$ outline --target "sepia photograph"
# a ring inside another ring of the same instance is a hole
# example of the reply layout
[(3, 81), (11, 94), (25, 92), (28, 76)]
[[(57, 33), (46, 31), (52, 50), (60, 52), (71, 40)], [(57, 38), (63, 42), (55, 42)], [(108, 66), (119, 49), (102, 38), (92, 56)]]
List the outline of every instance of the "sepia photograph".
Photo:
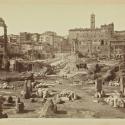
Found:
[(4, 120), (25, 118), (35, 119), (39, 118), (40, 121), (48, 118), (51, 119), (75, 119), (79, 120), (94, 119), (120, 119), (124, 120), (125, 116), (125, 18), (124, 14), (125, 10), (125, 1), (121, 0), (10, 0), (0, 0), (0, 121)]

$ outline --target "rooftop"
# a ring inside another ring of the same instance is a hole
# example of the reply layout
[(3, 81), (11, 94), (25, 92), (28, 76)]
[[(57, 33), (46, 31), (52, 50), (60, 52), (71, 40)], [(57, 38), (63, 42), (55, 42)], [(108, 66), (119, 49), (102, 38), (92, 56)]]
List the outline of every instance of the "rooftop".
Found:
[(92, 31), (97, 30), (101, 30), (101, 28), (97, 28), (93, 29), (89, 28), (74, 28), (76, 29), (71, 29), (68, 31)]

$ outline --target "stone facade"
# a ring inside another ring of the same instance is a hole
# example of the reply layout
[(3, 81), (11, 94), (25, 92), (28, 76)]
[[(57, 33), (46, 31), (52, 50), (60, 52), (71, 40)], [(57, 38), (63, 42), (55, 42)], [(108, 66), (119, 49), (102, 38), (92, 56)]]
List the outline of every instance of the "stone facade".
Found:
[(20, 36), (18, 35), (17, 35), (12, 34), (8, 35), (8, 42), (11, 43), (9, 42), (13, 43), (17, 43), (18, 41), (18, 44), (20, 40)]
[(32, 43), (26, 42), (28, 43), (25, 43), (21, 44), (21, 49), (22, 53), (24, 53), (28, 52), (28, 51), (33, 49), (33, 47)]
[(14, 43), (10, 42), (12, 43), (8, 43), (8, 49), (9, 55), (20, 55), (21, 53), (20, 44), (18, 43)]
[(54, 38), (56, 35), (56, 33), (51, 31), (47, 31), (47, 32), (42, 33), (39, 38), (39, 42), (42, 43), (49, 43), (47, 44), (53, 45), (54, 43)]
[(21, 42), (25, 43), (23, 42), (27, 41), (31, 40), (31, 33), (25, 32), (20, 32), (20, 42), (23, 43)]
[(80, 51), (92, 54), (92, 53), (97, 52), (99, 53), (103, 49), (107, 51), (108, 47), (110, 42), (109, 42), (112, 37), (114, 33), (114, 24), (112, 23), (107, 25), (105, 24), (106, 25), (101, 25), (100, 28), (95, 28), (95, 24), (93, 24), (95, 20), (95, 19), (94, 15), (91, 15), (91, 21), (90, 19), (91, 24), (90, 28), (82, 28), (70, 29), (69, 32), (69, 41), (72, 47), (71, 51), (75, 51), (74, 42), (75, 41), (77, 41), (78, 47), (77, 47), (79, 51)]
[(31, 34), (31, 41), (36, 42), (40, 41), (39, 40), (39, 34), (38, 33), (35, 33)]
[(50, 31), (46, 31), (48, 32), (45, 32), (39, 36), (39, 43), (45, 43), (51, 45), (54, 51), (56, 52), (60, 52), (64, 50), (66, 50), (66, 48), (68, 44), (67, 42), (69, 42), (62, 36), (60, 36), (56, 34), (57, 33)]
[(110, 57), (111, 57), (118, 59), (123, 57), (121, 56), (125, 54), (123, 53), (124, 51), (122, 50), (125, 50), (125, 40), (111, 40), (110, 43)]
[(114, 34), (113, 38), (114, 36), (114, 39), (119, 40), (125, 40), (125, 31), (115, 31)]

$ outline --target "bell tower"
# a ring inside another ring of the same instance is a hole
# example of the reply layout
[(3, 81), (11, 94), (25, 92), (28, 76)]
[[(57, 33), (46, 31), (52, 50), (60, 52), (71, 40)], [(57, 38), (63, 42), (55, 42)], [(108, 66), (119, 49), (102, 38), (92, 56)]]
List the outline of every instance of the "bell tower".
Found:
[(91, 14), (90, 21), (90, 27), (91, 29), (95, 29), (95, 14)]

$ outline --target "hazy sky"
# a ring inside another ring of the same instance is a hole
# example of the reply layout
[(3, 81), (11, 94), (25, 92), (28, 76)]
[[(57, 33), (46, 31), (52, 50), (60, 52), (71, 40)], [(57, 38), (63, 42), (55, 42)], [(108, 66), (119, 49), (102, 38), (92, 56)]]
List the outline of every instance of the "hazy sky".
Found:
[(54, 31), (61, 35), (67, 35), (70, 28), (90, 27), (90, 15), (91, 13), (95, 13), (96, 17), (96, 27), (98, 27), (102, 24), (107, 24), (113, 22), (114, 22), (115, 26), (115, 30), (125, 30), (125, 0), (0, 0), (0, 17), (2, 17), (5, 21), (8, 27), (8, 34), (12, 33), (17, 34), (24, 31), (31, 32), (36, 32), (41, 33), (49, 30)]

